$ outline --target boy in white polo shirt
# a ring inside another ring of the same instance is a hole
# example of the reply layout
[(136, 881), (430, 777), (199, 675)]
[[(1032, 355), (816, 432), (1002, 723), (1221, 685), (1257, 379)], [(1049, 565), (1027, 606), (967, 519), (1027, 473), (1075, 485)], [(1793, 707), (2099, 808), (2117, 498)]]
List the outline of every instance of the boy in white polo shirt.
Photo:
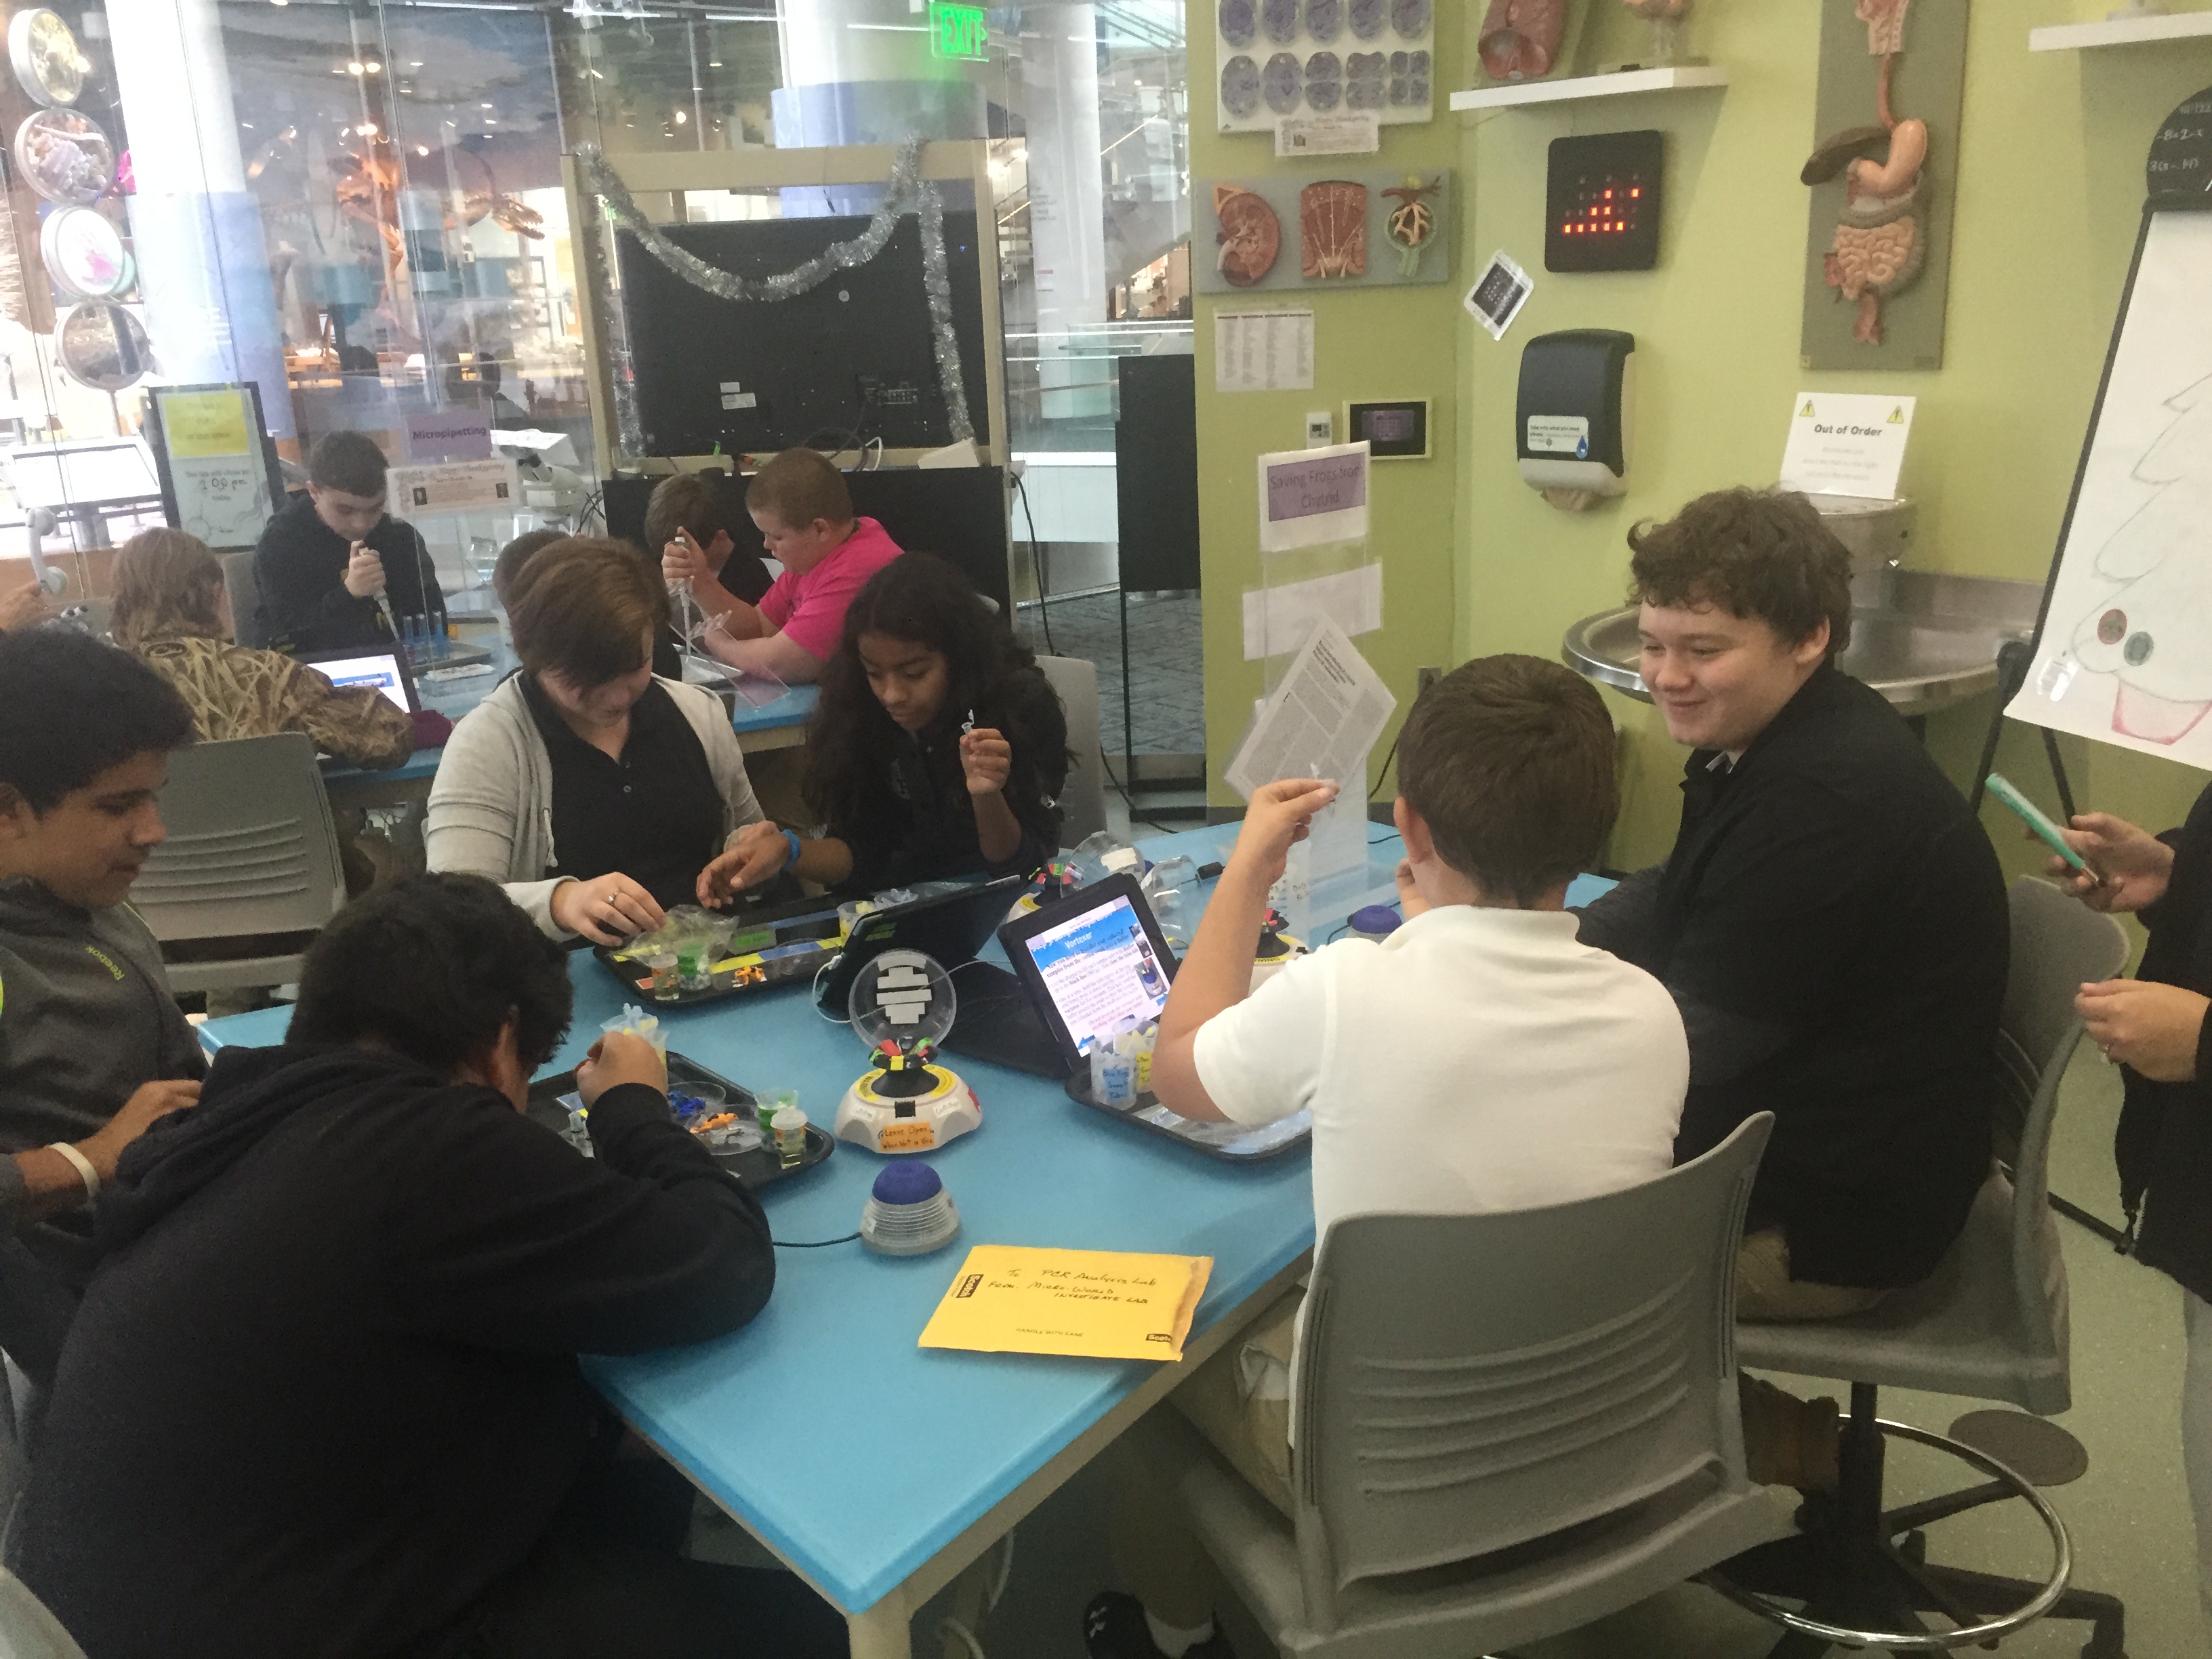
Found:
[[(1321, 1237), (1340, 1216), (1380, 1212), (1480, 1212), (1564, 1202), (1625, 1188), (1668, 1171), (1689, 1072), (1685, 1031), (1672, 998), (1651, 975), (1577, 941), (1577, 920), (1563, 909), (1567, 884), (1596, 860), (1617, 812), (1613, 726), (1596, 690), (1563, 665), (1528, 656), (1497, 656), (1466, 663), (1422, 695), (1401, 733), (1395, 821), (1407, 851), (1397, 873), (1406, 924), (1384, 941), (1331, 944), (1250, 989), (1254, 942), (1290, 847), (1338, 791), (1334, 783), (1288, 780), (1259, 790), (1164, 1011), (1152, 1082), (1161, 1101), (1188, 1117), (1257, 1124), (1312, 1109), (1314, 1205)], [(1094, 1659), (1216, 1659), (1229, 1649), (1212, 1628), (1195, 1547), (1170, 1504), (1145, 1504), (1133, 1480), (1131, 1499), (1145, 1511), (1118, 1528), (1123, 1570), (1146, 1595), (1101, 1595), (1086, 1612), (1086, 1639)], [(1290, 1513), (1287, 1389), (1297, 1291), (1178, 1391), (1174, 1401), (1255, 1487)]]

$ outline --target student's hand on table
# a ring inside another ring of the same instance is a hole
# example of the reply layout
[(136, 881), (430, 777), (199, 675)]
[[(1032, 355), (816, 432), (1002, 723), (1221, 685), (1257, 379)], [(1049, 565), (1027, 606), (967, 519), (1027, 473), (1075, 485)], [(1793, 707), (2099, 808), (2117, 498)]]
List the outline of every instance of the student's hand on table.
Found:
[(653, 1043), (630, 1031), (607, 1032), (593, 1044), (575, 1072), (579, 1093), (587, 1109), (607, 1091), (624, 1084), (642, 1084), (666, 1094), (666, 1070), (664, 1057)]
[(679, 529), (675, 537), (664, 544), (661, 571), (667, 582), (689, 582), (714, 575), (705, 555), (686, 531)]
[(1290, 847), (1306, 838), (1313, 816), (1335, 800), (1340, 790), (1335, 782), (1307, 779), (1282, 780), (1261, 786), (1251, 797), (1230, 862), (1264, 877), (1270, 886), (1284, 874)]
[(2188, 1081), (2195, 1078), (2201, 1030), (2212, 999), (2177, 986), (2134, 980), (2116, 980), (2083, 985), (2076, 999), (2076, 1008), (2084, 1016), (2086, 1032), (2109, 1059), (2129, 1066), (2148, 1079), (2164, 1082)]
[(41, 584), (35, 579), (21, 586), (0, 593), (0, 632), (11, 631), (33, 626), (50, 619), (54, 613)]
[(197, 1105), (203, 1087), (198, 1080), (156, 1080), (139, 1086), (117, 1114), (92, 1135), (75, 1144), (104, 1182), (112, 1176), (121, 1152), (161, 1116)]
[(958, 745), (968, 791), (972, 797), (995, 793), (1003, 790), (1011, 771), (1011, 745), (996, 729), (980, 727), (963, 734)]
[(616, 945), (629, 937), (661, 927), (666, 920), (663, 909), (642, 886), (621, 873), (611, 873), (590, 880), (566, 880), (555, 889), (549, 907), (554, 921), (565, 931), (580, 935), (599, 945)]
[(764, 820), (741, 827), (733, 843), (701, 871), (697, 884), (697, 897), (702, 907), (720, 908), (738, 892), (761, 884), (783, 870), (791, 859), (789, 842), (781, 828), (771, 821)]
[(1409, 858), (1401, 858), (1395, 872), (1395, 880), (1402, 916), (1407, 921), (1429, 911), (1431, 906), (1420, 893), (1414, 878), (1413, 864)]
[(351, 544), (349, 559), (343, 580), (345, 591), (356, 599), (372, 598), (385, 592), (386, 578), (380, 556), (362, 542), (356, 541)]
[(2069, 844), (2104, 877), (2095, 883), (2054, 854), (2046, 862), (2046, 872), (2059, 879), (2062, 887), (2094, 909), (2105, 913), (2136, 912), (2155, 902), (2166, 890), (2174, 858), (2172, 848), (2138, 826), (2106, 812), (2077, 814), (2061, 832)]

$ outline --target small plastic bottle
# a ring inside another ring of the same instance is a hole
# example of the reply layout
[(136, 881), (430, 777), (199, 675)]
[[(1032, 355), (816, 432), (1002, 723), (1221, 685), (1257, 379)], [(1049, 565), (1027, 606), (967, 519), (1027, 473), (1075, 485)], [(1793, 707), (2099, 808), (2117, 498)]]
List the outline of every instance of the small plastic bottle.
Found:
[(708, 942), (702, 939), (685, 941), (678, 951), (677, 981), (679, 988), (687, 991), (706, 990), (712, 985)]
[(775, 1112), (772, 1130), (776, 1152), (786, 1168), (800, 1162), (805, 1154), (808, 1119), (796, 1103), (779, 1107)]
[(1135, 1045), (1126, 1040), (1133, 1036), (1133, 1023), (1125, 1019), (1111, 1036), (1098, 1040), (1091, 1054), (1092, 1091), (1097, 1103), (1122, 1108), (1134, 1103), (1137, 1094)]
[(1158, 1020), (1148, 1021), (1136, 1034), (1136, 1050), (1134, 1060), (1135, 1091), (1140, 1095), (1152, 1093), (1153, 1064), (1159, 1030)]

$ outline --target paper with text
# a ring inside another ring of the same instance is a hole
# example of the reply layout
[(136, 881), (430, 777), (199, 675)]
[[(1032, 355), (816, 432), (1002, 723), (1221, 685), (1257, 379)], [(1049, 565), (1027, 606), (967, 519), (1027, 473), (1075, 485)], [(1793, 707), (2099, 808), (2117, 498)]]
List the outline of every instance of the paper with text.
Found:
[(1221, 392), (1306, 390), (1314, 387), (1315, 313), (1310, 310), (1240, 313), (1225, 311), (1215, 313), (1216, 391)]
[(1243, 598), (1243, 658), (1249, 662), (1285, 652), (1306, 639), (1311, 629), (1325, 617), (1334, 619), (1348, 636), (1357, 636), (1382, 627), (1382, 566), (1374, 562), (1348, 570), (1259, 589), (1248, 589)]
[(1264, 702), (1249, 734), (1224, 772), (1225, 780), (1247, 799), (1261, 785), (1284, 778), (1313, 777), (1336, 781), (1347, 790), (1364, 793), (1364, 760), (1396, 708), (1395, 699), (1335, 622), (1325, 617), (1292, 661), (1273, 694)]
[(1207, 1257), (983, 1245), (973, 1248), (919, 1340), (920, 1346), (1110, 1358), (1178, 1361), (1213, 1264)]

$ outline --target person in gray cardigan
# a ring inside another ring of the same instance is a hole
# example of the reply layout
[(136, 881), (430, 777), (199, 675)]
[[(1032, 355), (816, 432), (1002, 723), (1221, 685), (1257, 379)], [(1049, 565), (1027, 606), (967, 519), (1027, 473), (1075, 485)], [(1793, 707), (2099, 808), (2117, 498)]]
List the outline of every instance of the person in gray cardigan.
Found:
[(652, 674), (649, 648), (666, 615), (666, 592), (654, 573), (619, 543), (573, 538), (540, 550), (516, 576), (508, 606), (520, 669), (455, 727), (433, 784), (424, 834), (429, 870), (482, 875), (499, 883), (548, 936), (611, 945), (663, 925), (667, 907), (695, 898), (700, 873), (746, 825), (763, 819), (726, 710), (709, 691)]

